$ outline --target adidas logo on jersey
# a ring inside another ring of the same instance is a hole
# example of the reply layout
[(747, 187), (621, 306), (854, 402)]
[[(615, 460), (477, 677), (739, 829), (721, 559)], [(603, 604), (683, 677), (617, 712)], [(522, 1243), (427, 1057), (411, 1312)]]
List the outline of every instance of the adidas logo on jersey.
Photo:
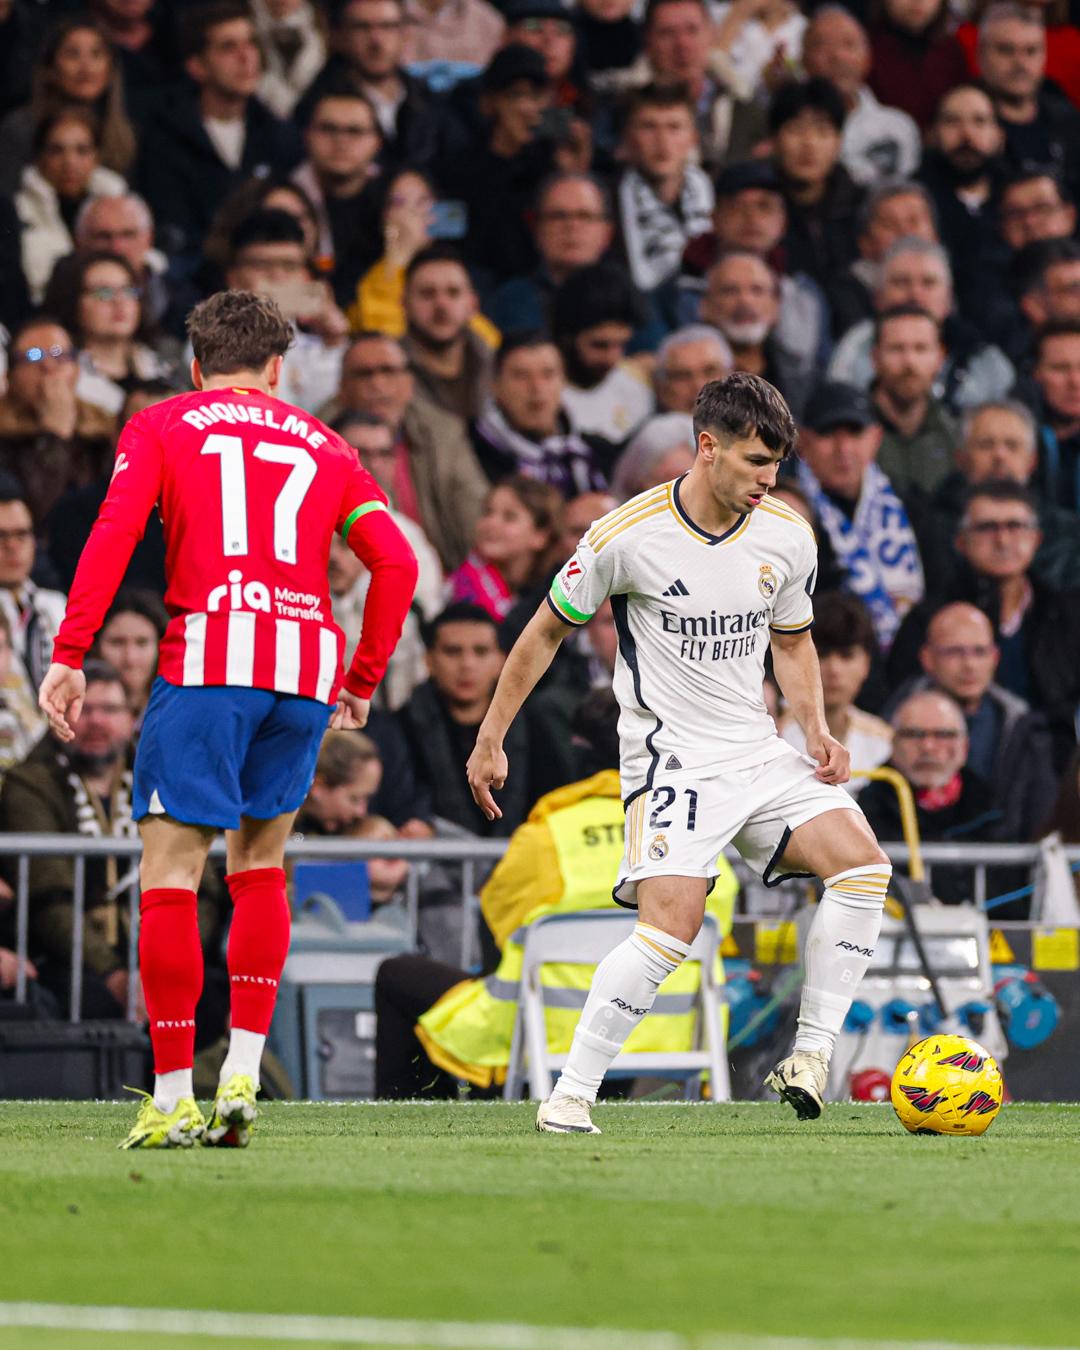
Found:
[(689, 596), (689, 591), (681, 579), (677, 579), (674, 583), (661, 593), (665, 596), (671, 597), (678, 596)]
[(672, 754), (669, 757), (664, 766), (666, 771), (678, 770), (683, 767), (680, 761), (676, 755)]

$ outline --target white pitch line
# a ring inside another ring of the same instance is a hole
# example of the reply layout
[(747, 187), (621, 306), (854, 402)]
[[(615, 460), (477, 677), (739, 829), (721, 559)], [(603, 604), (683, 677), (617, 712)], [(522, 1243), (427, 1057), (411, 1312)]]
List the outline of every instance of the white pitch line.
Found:
[[(227, 1312), (221, 1311), (13, 1302), (0, 1302), (0, 1327), (145, 1335), (251, 1339), (312, 1344), (400, 1346), (416, 1350), (871, 1350), (976, 1350), (976, 1343), (841, 1339), (710, 1334), (685, 1336), (675, 1332), (650, 1332), (549, 1326), (521, 1323), (495, 1323)], [(1076, 1346), (1055, 1348), (977, 1343), (977, 1350), (1077, 1350)]]

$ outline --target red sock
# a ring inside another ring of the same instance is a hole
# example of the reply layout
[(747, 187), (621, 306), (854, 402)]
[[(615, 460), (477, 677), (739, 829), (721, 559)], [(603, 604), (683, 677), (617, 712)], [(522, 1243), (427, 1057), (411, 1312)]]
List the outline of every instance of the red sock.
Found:
[(192, 1067), (194, 1058), (195, 1012), (203, 987), (203, 955), (198, 926), (196, 893), (185, 889), (156, 888), (142, 891), (140, 905), (139, 961), (144, 997), (149, 1018), (156, 1074), (161, 1074)]
[(275, 1005), (280, 977), (288, 953), (290, 934), (290, 915), (283, 868), (260, 868), (227, 875), (226, 879), (234, 909), (227, 950), (227, 962), (230, 979), (232, 1027), (266, 1035), (269, 1029)]

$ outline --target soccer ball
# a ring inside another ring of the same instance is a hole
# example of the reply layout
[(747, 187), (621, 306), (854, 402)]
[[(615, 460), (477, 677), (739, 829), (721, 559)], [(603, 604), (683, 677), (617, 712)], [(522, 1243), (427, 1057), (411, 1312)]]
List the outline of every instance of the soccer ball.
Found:
[(933, 1035), (914, 1044), (901, 1059), (892, 1078), (891, 1099), (899, 1120), (908, 1131), (917, 1134), (980, 1135), (986, 1131), (1001, 1108), (1003, 1097), (1003, 1080), (996, 1061), (982, 1045), (968, 1038), (954, 1035)]

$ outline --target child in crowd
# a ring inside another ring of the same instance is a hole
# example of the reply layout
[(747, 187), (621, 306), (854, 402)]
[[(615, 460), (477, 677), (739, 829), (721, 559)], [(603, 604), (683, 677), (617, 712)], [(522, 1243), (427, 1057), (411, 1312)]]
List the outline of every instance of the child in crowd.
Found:
[(474, 531), (473, 546), (468, 558), (449, 579), (449, 602), (471, 602), (484, 608), (496, 622), (502, 622), (520, 594), (543, 575), (551, 549), (558, 532), (561, 499), (554, 487), (517, 474), (494, 486), (488, 493)]
[[(372, 907), (377, 907), (391, 902), (403, 891), (410, 866), (405, 859), (379, 857), (366, 859)], [(361, 840), (385, 841), (396, 840), (401, 837), (399, 832), (389, 820), (380, 815), (368, 815), (357, 824), (352, 836)]]

